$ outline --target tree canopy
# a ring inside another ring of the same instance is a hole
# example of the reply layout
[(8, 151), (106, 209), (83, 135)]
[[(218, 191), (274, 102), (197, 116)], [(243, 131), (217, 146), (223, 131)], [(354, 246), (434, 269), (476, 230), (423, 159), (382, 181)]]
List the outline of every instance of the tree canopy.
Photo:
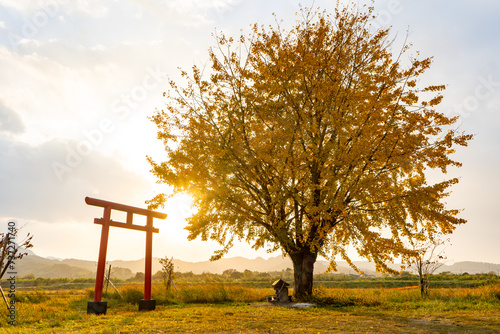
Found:
[[(436, 109), (442, 99), (443, 84), (420, 87), (419, 77), (431, 66), (431, 58), (419, 59), (408, 56), (408, 44), (393, 55), (389, 29), (371, 29), (370, 22), (374, 17), (372, 8), (359, 9), (349, 6), (332, 13), (303, 9), (301, 18), (291, 30), (254, 25), (250, 34), (234, 38), (216, 34), (216, 46), (209, 50), (210, 68), (193, 67), (191, 72), (181, 71), (186, 84), (179, 85), (171, 80), (165, 108), (156, 112), (152, 119), (158, 127), (158, 138), (165, 143), (167, 161), (157, 163), (148, 157), (158, 181), (174, 187), (174, 193), (183, 192), (192, 195), (197, 211), (188, 222), (189, 238), (214, 239), (224, 246), (213, 258), (222, 257), (236, 239), (248, 241), (256, 249), (266, 246), (271, 251), (280, 249), (293, 260), (295, 280), (294, 293), (298, 296), (312, 293), (312, 269), (318, 255), (331, 259), (331, 269), (335, 269), (338, 256), (354, 266), (346, 250), (352, 246), (359, 255), (375, 263), (379, 271), (391, 271), (385, 263), (397, 257), (406, 257), (414, 254), (407, 241), (420, 237), (419, 231), (424, 227), (428, 237), (438, 232), (449, 233), (466, 221), (458, 217), (459, 210), (445, 208), (444, 199), (458, 179), (452, 178), (433, 184), (428, 183), (427, 170), (437, 169), (445, 173), (450, 166), (461, 166), (450, 157), (457, 146), (465, 146), (472, 137), (451, 128), (457, 118), (450, 118)], [(161, 194), (149, 201), (151, 209), (162, 205), (169, 196)]]

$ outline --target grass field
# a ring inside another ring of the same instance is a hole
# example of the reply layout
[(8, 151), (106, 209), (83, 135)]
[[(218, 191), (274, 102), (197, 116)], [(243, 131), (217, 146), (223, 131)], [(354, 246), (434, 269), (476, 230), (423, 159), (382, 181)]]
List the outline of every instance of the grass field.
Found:
[(179, 292), (165, 292), (161, 286), (154, 286), (153, 296), (157, 301), (157, 310), (148, 312), (138, 312), (136, 303), (142, 296), (141, 286), (135, 285), (121, 287), (122, 299), (115, 293), (103, 299), (108, 301), (108, 311), (105, 316), (86, 315), (86, 303), (91, 299), (92, 289), (18, 292), (17, 315), (17, 325), (7, 325), (8, 320), (5, 308), (0, 317), (0, 333), (209, 333), (500, 333), (500, 285), (490, 285), (474, 288), (446, 288), (432, 289), (428, 298), (421, 299), (418, 289), (355, 289), (317, 288), (312, 301), (318, 305), (314, 308), (300, 309), (286, 307), (268, 306), (264, 303), (266, 295), (274, 293), (272, 289), (217, 285), (179, 286)]

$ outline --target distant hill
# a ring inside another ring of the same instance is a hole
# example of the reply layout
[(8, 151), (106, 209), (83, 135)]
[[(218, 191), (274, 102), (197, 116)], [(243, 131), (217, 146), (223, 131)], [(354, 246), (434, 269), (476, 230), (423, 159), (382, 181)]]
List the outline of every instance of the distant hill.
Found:
[[(96, 262), (92, 261), (73, 259), (66, 259), (62, 260), (37, 256), (32, 251), (30, 254), (17, 262), (16, 266), (17, 276), (21, 277), (28, 274), (32, 274), (36, 277), (48, 277), (52, 278), (61, 277), (75, 278), (86, 277), (95, 277), (96, 267)], [(190, 262), (174, 259), (175, 270), (181, 272), (192, 272), (197, 275), (206, 272), (219, 274), (228, 269), (234, 269), (241, 272), (246, 270), (262, 272), (282, 271), (293, 267), (291, 260), (280, 256), (267, 259), (259, 257), (255, 259), (249, 259), (241, 257), (224, 258), (214, 262), (207, 261), (197, 262)], [(500, 273), (500, 264), (473, 262), (458, 262), (451, 265), (444, 265), (438, 269), (436, 273), (443, 272), (450, 272), (456, 274), (467, 273), (471, 274), (492, 272)], [(112, 277), (126, 279), (138, 272), (144, 272), (144, 259), (129, 261), (117, 260), (108, 262), (112, 267)], [(375, 264), (365, 261), (353, 262), (360, 270), (369, 275), (378, 275), (375, 271)], [(338, 261), (338, 273), (351, 274), (356, 273), (345, 261)], [(328, 267), (328, 261), (316, 261), (314, 273), (324, 273)], [(153, 258), (152, 270), (154, 274), (161, 269), (159, 258)], [(399, 270), (401, 264), (392, 264), (392, 268)]]
[(40, 268), (33, 274), (35, 277), (58, 278), (62, 277), (71, 278), (91, 277), (95, 275), (93, 275), (92, 271), (82, 268), (70, 266), (66, 264), (60, 263), (48, 265)]
[[(27, 250), (28, 255), (19, 260), (16, 261), (16, 272), (18, 277), (22, 277), (29, 274), (33, 274), (35, 277), (52, 278), (58, 278), (62, 277), (73, 278), (88, 278), (95, 277), (96, 267), (96, 262), (83, 260), (71, 259), (67, 259), (61, 260), (57, 259), (40, 257), (31, 251)], [(120, 268), (117, 266), (113, 265), (112, 272), (112, 277), (126, 279), (133, 276), (134, 274), (129, 268)]]

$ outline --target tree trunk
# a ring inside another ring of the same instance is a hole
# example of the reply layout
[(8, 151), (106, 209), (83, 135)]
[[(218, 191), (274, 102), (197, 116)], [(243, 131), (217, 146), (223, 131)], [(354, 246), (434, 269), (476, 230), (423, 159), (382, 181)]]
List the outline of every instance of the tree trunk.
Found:
[(421, 275), (419, 278), (419, 284), (421, 296), (424, 297), (426, 295), (425, 286), (424, 277)]
[(290, 254), (293, 263), (294, 271), (294, 291), (293, 296), (295, 300), (303, 300), (312, 295), (313, 281), (313, 276), (314, 264), (317, 258), (317, 253), (311, 253), (308, 248), (307, 250), (304, 250)]
[(418, 261), (417, 264), (417, 269), (419, 277), (419, 284), (420, 292), (422, 297), (426, 297), (428, 293), (428, 277), (426, 273), (424, 271), (424, 265), (422, 261)]

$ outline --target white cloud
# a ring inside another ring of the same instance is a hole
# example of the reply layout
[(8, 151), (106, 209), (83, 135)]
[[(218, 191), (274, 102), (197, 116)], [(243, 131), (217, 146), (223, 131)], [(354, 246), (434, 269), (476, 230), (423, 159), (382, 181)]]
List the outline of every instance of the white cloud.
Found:
[(24, 132), (25, 128), (23, 123), (19, 115), (15, 111), (10, 108), (6, 106), (0, 100), (0, 132), (6, 132), (10, 133), (17, 134)]
[(104, 18), (108, 16), (109, 12), (109, 8), (107, 3), (102, 1), (94, 0), (89, 1), (87, 0), (79, 0), (74, 3), (72, 1), (67, 4), (71, 4), (69, 8), (74, 8), (74, 10), (88, 15), (97, 18)]
[(87, 218), (85, 207), (84, 198), (89, 196), (107, 199), (143, 206), (145, 200), (149, 199), (152, 185), (143, 177), (126, 170), (120, 163), (95, 151), (88, 153), (78, 149), (78, 143), (74, 141), (53, 140), (37, 146), (31, 146), (18, 142), (10, 141), (4, 138), (0, 138), (0, 190), (0, 210), (3, 216), (8, 216), (50, 222), (81, 221)]
[(47, 12), (54, 12), (64, 11), (73, 14), (78, 13), (97, 18), (104, 18), (108, 13), (108, 1), (88, 0), (32, 0), (22, 1), (0, 0), (0, 5), (17, 11), (31, 19), (34, 13), (42, 11)]
[[(157, 18), (161, 17), (168, 22), (167, 26), (180, 26), (199, 27), (214, 22), (213, 17), (217, 18), (221, 18), (224, 13), (230, 10), (241, 1), (237, 0), (175, 0), (151, 1), (140, 1), (141, 7), (148, 11), (149, 14)], [(139, 4), (139, 0), (135, 1)]]
[(21, 11), (27, 11), (30, 7), (31, 4), (27, 1), (20, 1), (4, 0), (0, 0), (0, 5), (4, 6), (5, 7), (12, 8)]

